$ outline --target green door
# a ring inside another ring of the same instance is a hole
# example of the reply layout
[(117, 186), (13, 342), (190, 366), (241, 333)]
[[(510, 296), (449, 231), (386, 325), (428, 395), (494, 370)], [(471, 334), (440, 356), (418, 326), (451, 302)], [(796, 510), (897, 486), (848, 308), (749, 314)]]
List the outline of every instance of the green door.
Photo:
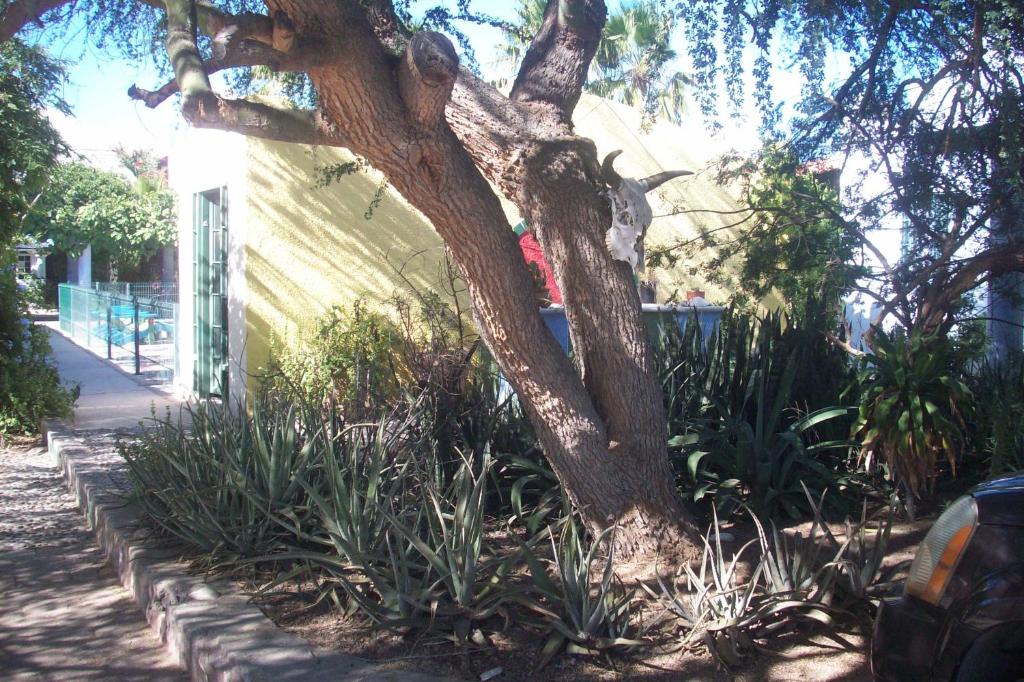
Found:
[(227, 352), (227, 187), (194, 194), (193, 261), (194, 283), (194, 339), (195, 343), (194, 380), (195, 391), (202, 397), (226, 396), (228, 375)]

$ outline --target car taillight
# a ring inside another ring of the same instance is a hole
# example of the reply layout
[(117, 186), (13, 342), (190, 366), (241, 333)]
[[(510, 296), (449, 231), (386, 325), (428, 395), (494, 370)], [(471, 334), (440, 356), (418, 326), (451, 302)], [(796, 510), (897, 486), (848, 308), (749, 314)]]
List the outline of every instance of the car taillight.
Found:
[(955, 501), (936, 521), (919, 547), (911, 566), (905, 587), (907, 593), (929, 603), (937, 605), (941, 599), (977, 525), (977, 508), (973, 496), (964, 496)]

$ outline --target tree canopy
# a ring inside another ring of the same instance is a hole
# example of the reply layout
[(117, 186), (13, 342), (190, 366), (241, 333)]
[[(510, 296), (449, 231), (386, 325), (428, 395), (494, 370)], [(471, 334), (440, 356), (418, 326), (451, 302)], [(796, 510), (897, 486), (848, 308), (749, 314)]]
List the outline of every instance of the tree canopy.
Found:
[[(1024, 93), (1024, 18), (1020, 4), (1009, 0), (974, 2), (904, 2), (897, 0), (817, 2), (677, 3), (695, 67), (696, 94), (706, 116), (719, 116), (719, 92), (737, 104), (751, 79), (767, 136), (786, 139), (798, 163), (832, 160), (846, 178), (839, 227), (873, 255), (873, 266), (859, 288), (881, 302), (881, 317), (892, 316), (903, 327), (945, 334), (956, 322), (962, 296), (984, 284), (1024, 269), (1024, 235), (1020, 227)], [(773, 94), (773, 71), (801, 77), (802, 97), (790, 126), (782, 126), (778, 99)], [(905, 257), (893, 260), (876, 241), (873, 230), (905, 228), (910, 236)], [(749, 80), (742, 60), (752, 47), (755, 59)], [(827, 206), (808, 198), (805, 210), (827, 210)], [(763, 158), (769, 173), (773, 155), (770, 151)]]
[(61, 66), (38, 49), (29, 47), (18, 41), (0, 43), (0, 168), (0, 247), (9, 247), (9, 241), (17, 235), (25, 216), (37, 200), (49, 177), (50, 171), (56, 160), (67, 151), (66, 145), (43, 112), (49, 106), (67, 113), (67, 107), (59, 95), (59, 87), (65, 76)]
[(96, 169), (82, 162), (68, 162), (59, 164), (54, 168), (50, 182), (41, 195), (26, 226), (26, 232), (38, 241), (50, 240), (56, 250), (76, 256), (87, 246), (91, 245), (94, 254), (108, 256), (115, 267), (121, 272), (135, 270), (141, 261), (155, 255), (161, 247), (175, 243), (174, 195), (135, 165), (135, 161), (146, 164), (144, 155), (134, 159), (126, 159), (133, 170), (141, 174), (143, 181), (135, 187), (119, 174)]

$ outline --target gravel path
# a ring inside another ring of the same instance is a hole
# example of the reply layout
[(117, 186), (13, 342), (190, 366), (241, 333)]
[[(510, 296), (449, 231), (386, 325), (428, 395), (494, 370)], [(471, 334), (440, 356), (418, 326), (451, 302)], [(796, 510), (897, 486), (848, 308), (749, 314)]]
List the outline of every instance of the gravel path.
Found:
[(76, 504), (44, 447), (12, 447), (0, 449), (0, 679), (79, 680), (186, 680), (186, 674), (165, 658), (161, 645), (99, 552)]

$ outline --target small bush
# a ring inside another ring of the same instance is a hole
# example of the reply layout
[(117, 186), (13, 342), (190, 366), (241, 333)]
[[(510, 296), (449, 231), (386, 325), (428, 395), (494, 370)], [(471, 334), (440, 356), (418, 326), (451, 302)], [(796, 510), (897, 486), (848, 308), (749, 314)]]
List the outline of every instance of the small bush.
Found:
[(61, 386), (59, 374), (50, 361), (51, 350), (47, 331), (35, 325), (28, 319), (13, 278), (6, 273), (0, 273), (0, 436), (21, 433), (35, 433), (43, 417), (69, 417), (79, 394), (78, 387), (68, 390)]
[(271, 362), (271, 371), (265, 379), (266, 384), (285, 393), (296, 394), (306, 401), (339, 407), (355, 419), (374, 413), (396, 397), (400, 390), (402, 368), (395, 363), (401, 355), (398, 347), (401, 337), (399, 328), (384, 315), (369, 310), (363, 301), (357, 301), (349, 311), (336, 306), (316, 322), (315, 329), (303, 339), (301, 349), (293, 350), (281, 349), (274, 352)]
[(932, 489), (936, 474), (936, 463), (940, 458), (946, 461), (954, 473), (965, 443), (965, 413), (972, 395), (962, 378), (959, 358), (949, 339), (925, 335), (916, 331), (908, 337), (898, 333), (890, 336), (879, 330), (874, 340), (874, 354), (863, 357), (858, 380), (860, 397), (859, 416), (851, 431), (860, 443), (860, 457), (867, 470), (884, 465), (888, 477), (905, 487), (907, 507), (912, 509), (913, 499)]

